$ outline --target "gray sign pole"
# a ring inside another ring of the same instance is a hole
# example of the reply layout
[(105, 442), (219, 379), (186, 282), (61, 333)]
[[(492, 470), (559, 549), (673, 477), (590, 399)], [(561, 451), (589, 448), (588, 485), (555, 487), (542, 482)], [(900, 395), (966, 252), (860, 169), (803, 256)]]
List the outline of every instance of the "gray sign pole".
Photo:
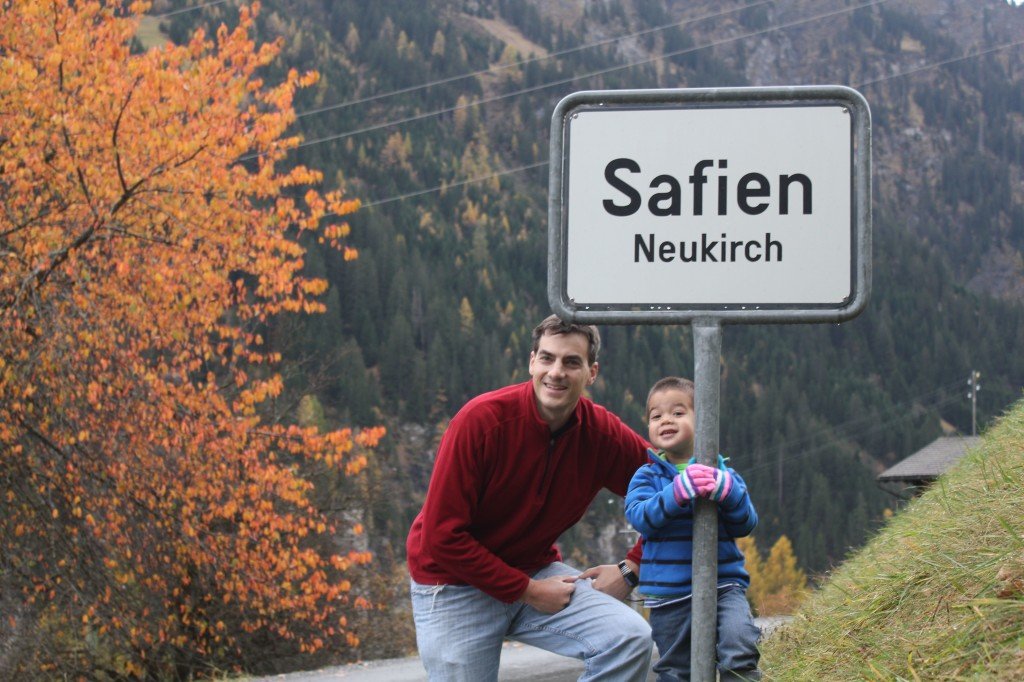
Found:
[[(695, 682), (713, 682), (716, 678), (716, 626), (717, 622), (718, 524), (716, 502), (700, 498), (695, 501), (693, 532), (693, 560), (691, 651), (691, 679)], [(716, 467), (719, 449), (720, 361), (722, 342), (722, 327), (717, 319), (697, 318), (693, 322), (696, 428), (694, 454), (698, 463)]]

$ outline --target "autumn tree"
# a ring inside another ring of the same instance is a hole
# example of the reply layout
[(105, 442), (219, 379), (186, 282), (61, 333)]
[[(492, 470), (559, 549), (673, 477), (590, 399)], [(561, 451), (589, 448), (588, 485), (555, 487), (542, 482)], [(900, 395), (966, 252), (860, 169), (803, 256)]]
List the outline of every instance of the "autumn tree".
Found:
[(745, 565), (750, 575), (750, 586), (747, 594), (749, 602), (759, 616), (766, 616), (792, 613), (806, 595), (808, 590), (807, 575), (798, 567), (791, 541), (783, 534), (772, 547), (767, 558), (762, 558), (753, 537), (738, 538), (737, 543), (744, 554)]
[(323, 430), (266, 417), (283, 385), (273, 366), (279, 358), (264, 343), (265, 325), (277, 313), (319, 312), (325, 281), (304, 276), (301, 236), (311, 234), (355, 257), (343, 242), (349, 228), (338, 219), (358, 206), (337, 193), (317, 191), (320, 174), (304, 167), (284, 168), (285, 156), (299, 141), (289, 135), (295, 91), (315, 81), (315, 74), (293, 73), (271, 86), (258, 76), (280, 47), (254, 44), (250, 36), (257, 7), (240, 10), (239, 26), (135, 55), (130, 48), (145, 2), (126, 5), (118, 0), (22, 0), (0, 2), (0, 540), (1, 673), (4, 678), (185, 679), (217, 670), (259, 667), (259, 655), (296, 654), (352, 644), (345, 617), (360, 597), (351, 594), (349, 578), (370, 558), (365, 551), (329, 551), (331, 537), (345, 534), (311, 504), (311, 484), (298, 473), (303, 461), (350, 475), (358, 472), (381, 431)]
[(747, 598), (752, 608), (757, 612), (757, 608), (762, 599), (764, 583), (762, 575), (763, 569), (763, 560), (754, 538), (751, 535), (736, 539), (737, 544), (744, 556), (744, 565), (750, 577), (750, 584), (747, 591)]

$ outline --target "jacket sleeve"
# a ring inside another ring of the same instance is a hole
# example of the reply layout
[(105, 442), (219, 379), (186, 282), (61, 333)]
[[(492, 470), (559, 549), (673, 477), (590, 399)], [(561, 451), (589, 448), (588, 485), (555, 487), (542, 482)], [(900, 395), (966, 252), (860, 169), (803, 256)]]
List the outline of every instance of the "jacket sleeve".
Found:
[(758, 521), (758, 516), (749, 495), (745, 482), (737, 472), (730, 468), (729, 472), (733, 478), (733, 485), (727, 496), (720, 502), (719, 509), (722, 523), (729, 534), (734, 538), (747, 536), (754, 530)]
[(681, 506), (676, 502), (670, 479), (666, 485), (664, 479), (658, 476), (652, 465), (645, 465), (636, 472), (630, 483), (626, 498), (625, 515), (632, 526), (646, 537), (655, 535), (673, 520), (683, 515), (690, 505)]
[(481, 544), (470, 532), (478, 507), (481, 488), (486, 475), (479, 453), (487, 451), (486, 437), (473, 425), (472, 420), (457, 416), (450, 424), (440, 444), (431, 481), (423, 508), (423, 536), (429, 544), (431, 558), (451, 575), (505, 603), (512, 603), (521, 596), (529, 582), (529, 576), (508, 564)]
[(625, 558), (640, 566), (642, 562), (643, 546), (643, 536), (640, 536), (631, 550), (627, 554)]

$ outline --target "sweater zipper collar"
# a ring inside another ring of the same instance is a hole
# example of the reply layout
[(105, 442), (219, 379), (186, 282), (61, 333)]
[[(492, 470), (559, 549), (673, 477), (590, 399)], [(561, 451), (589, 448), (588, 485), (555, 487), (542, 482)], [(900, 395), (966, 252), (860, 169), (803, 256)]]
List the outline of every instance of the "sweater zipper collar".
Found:
[(544, 469), (538, 483), (538, 495), (543, 492), (544, 487), (555, 451), (558, 439), (573, 428), (579, 423), (578, 415), (574, 412), (566, 423), (561, 427), (555, 431), (549, 433), (548, 440), (547, 456), (545, 458)]

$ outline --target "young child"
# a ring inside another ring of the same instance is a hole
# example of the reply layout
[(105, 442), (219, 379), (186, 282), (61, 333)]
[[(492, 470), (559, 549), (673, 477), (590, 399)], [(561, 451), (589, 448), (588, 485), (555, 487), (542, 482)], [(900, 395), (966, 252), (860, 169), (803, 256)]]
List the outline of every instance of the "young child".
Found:
[(650, 610), (650, 622), (660, 658), (654, 668), (660, 682), (690, 680), (693, 501), (698, 496), (718, 503), (718, 572), (717, 665), (721, 680), (759, 680), (757, 641), (760, 633), (753, 620), (745, 595), (750, 582), (742, 553), (733, 538), (749, 535), (758, 521), (743, 479), (718, 456), (718, 469), (693, 462), (695, 425), (693, 381), (676, 377), (665, 377), (654, 384), (647, 398), (648, 440), (658, 449), (648, 448), (649, 462), (641, 467), (632, 478), (626, 498), (626, 518), (644, 537), (643, 555), (638, 588)]

